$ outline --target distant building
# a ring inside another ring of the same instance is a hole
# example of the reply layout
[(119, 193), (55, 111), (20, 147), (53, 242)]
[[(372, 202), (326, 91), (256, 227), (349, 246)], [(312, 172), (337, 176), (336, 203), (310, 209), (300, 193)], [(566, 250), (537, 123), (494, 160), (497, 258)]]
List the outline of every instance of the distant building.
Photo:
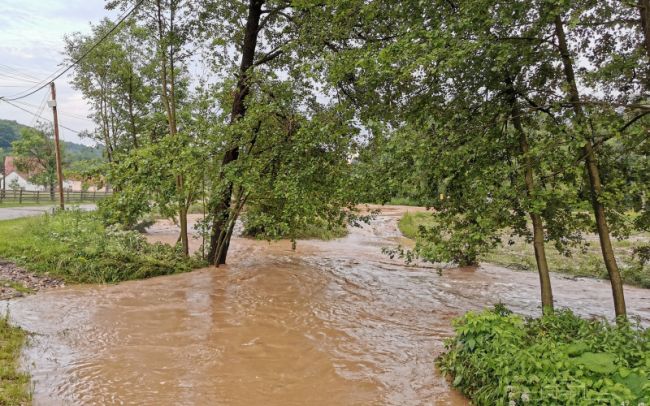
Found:
[(73, 180), (64, 180), (64, 190), (67, 190), (75, 192), (83, 191), (86, 192), (107, 192), (107, 188), (108, 187), (104, 186), (100, 188), (94, 185), (84, 185), (83, 181)]
[(0, 185), (2, 189), (9, 190), (14, 189), (19, 190), (21, 189), (25, 191), (45, 191), (48, 189), (43, 186), (34, 184), (29, 180), (32, 174), (30, 174), (18, 171), (16, 166), (14, 157), (6, 156), (4, 162), (4, 178), (0, 174)]
[[(5, 176), (4, 180), (0, 172), (0, 190), (8, 190), (39, 191), (48, 191), (48, 187), (35, 184), (30, 181), (31, 177), (37, 174), (37, 170), (29, 173), (22, 172), (17, 169), (14, 157), (6, 156), (4, 163), (4, 170)], [(88, 185), (78, 180), (63, 180), (63, 190), (73, 192), (107, 192), (107, 186), (100, 187), (92, 185)], [(37, 168), (37, 165), (32, 166)]]

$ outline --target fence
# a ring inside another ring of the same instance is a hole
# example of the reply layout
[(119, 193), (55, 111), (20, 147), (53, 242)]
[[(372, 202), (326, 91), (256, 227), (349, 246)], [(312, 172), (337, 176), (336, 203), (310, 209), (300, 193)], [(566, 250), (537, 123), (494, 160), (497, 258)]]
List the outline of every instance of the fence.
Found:
[[(43, 203), (49, 203), (56, 204), (58, 201), (58, 191), (53, 193), (49, 191), (35, 191), (13, 190), (0, 190), (0, 204), (7, 203), (14, 203), (21, 204), (34, 203), (38, 204)], [(102, 199), (111, 196), (113, 192), (99, 191), (64, 191), (64, 199), (66, 203), (83, 202), (94, 202)]]

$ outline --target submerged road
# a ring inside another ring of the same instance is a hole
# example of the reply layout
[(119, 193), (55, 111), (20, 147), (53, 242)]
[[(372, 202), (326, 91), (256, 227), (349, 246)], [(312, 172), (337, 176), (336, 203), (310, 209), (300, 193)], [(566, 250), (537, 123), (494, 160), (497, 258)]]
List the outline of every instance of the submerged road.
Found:
[[(0, 206), (0, 220), (8, 220), (20, 218), (25, 217), (37, 216), (49, 212), (51, 212), (59, 206), (56, 205), (49, 205), (45, 206), (32, 206), (10, 207), (4, 208)], [(81, 204), (83, 205), (75, 206), (85, 210), (94, 210), (96, 206), (93, 204)]]

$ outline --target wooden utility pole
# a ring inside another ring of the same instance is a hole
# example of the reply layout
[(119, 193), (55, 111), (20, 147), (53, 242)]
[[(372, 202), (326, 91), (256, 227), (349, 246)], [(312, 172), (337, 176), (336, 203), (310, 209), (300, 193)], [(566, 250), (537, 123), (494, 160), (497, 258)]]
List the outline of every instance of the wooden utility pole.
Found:
[(65, 209), (64, 200), (63, 179), (60, 148), (59, 141), (59, 131), (57, 107), (56, 97), (56, 93), (55, 82), (50, 82), (52, 100), (48, 104), (52, 107), (53, 113), (53, 122), (54, 132), (55, 150), (56, 166), (58, 190), (59, 190), (59, 197), (60, 209), (63, 210)]

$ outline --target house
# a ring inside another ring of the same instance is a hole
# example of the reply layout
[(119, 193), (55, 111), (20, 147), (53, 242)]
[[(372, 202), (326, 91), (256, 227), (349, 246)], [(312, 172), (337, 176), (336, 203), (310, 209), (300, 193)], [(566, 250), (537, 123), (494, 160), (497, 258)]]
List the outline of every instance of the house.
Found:
[(46, 187), (32, 183), (29, 179), (31, 174), (18, 171), (15, 162), (15, 158), (10, 156), (6, 156), (4, 162), (4, 178), (0, 174), (0, 189), (13, 189), (17, 190), (21, 189), (27, 191), (46, 191)]
[(77, 180), (64, 180), (64, 189), (73, 192), (78, 192), (82, 191), (89, 192), (107, 192), (108, 190), (107, 186), (100, 187), (93, 185), (84, 184), (84, 182)]
[[(16, 166), (14, 157), (6, 156), (4, 163), (4, 167), (5, 179), (0, 172), (0, 190), (11, 190), (36, 191), (48, 191), (47, 187), (35, 184), (30, 181), (31, 176), (35, 175), (37, 172), (26, 173), (18, 170)], [(87, 185), (78, 180), (63, 180), (63, 190), (71, 192), (108, 192), (107, 186), (100, 187), (93, 185)]]

